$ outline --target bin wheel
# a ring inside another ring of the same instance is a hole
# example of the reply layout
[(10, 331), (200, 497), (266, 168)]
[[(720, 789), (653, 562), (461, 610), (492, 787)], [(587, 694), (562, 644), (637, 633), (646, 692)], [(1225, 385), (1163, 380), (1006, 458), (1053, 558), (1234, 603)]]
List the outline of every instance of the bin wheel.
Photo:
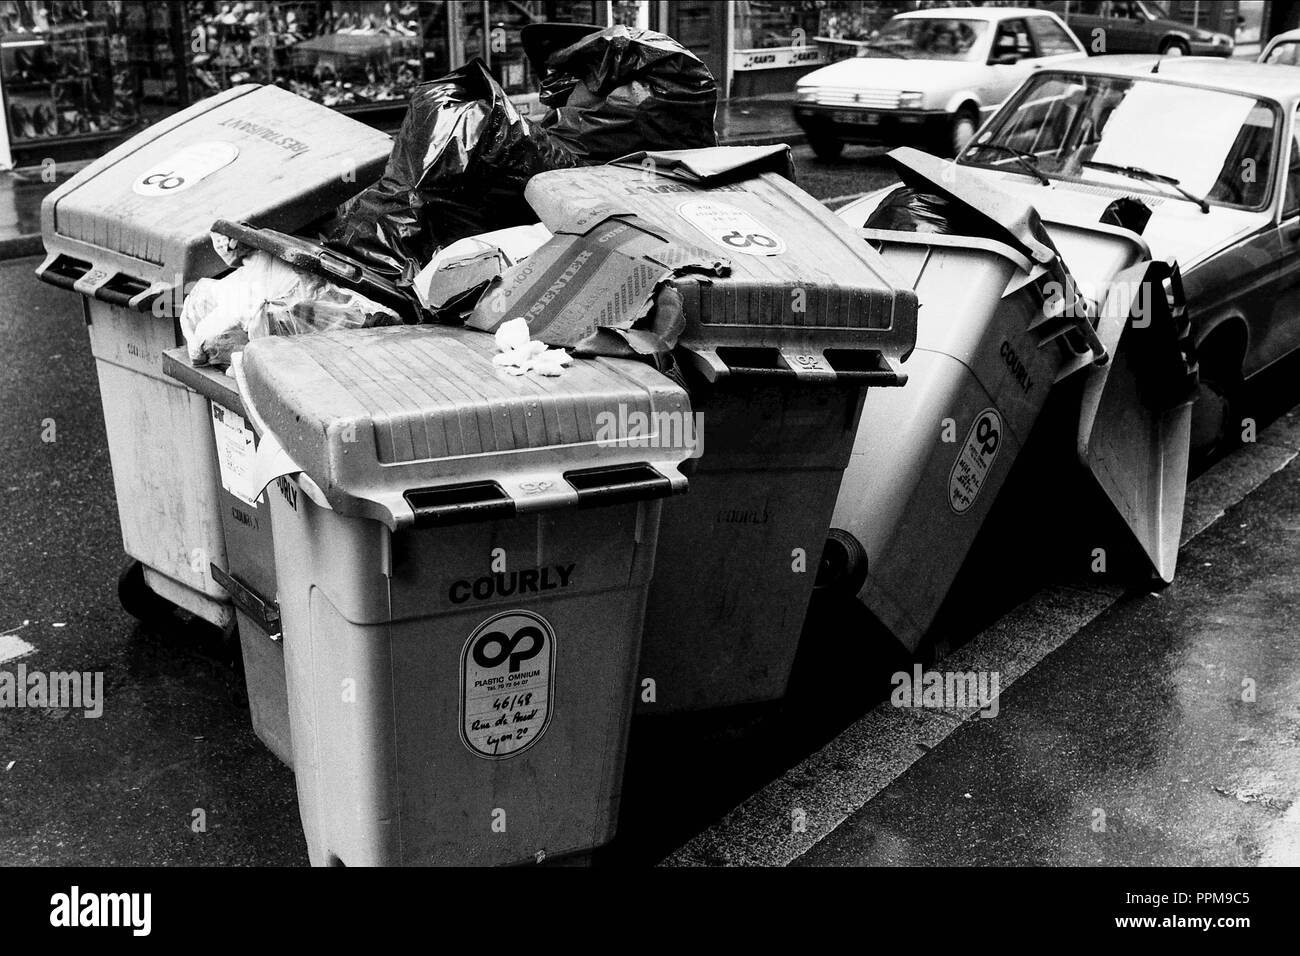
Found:
[(808, 143), (817, 158), (824, 162), (833, 162), (841, 156), (845, 145), (843, 141), (825, 137), (809, 137)]
[(118, 576), (118, 595), (121, 606), (130, 615), (143, 622), (156, 621), (170, 616), (174, 610), (174, 606), (151, 589), (145, 579), (143, 565), (138, 561), (130, 561)]
[(856, 596), (865, 583), (868, 571), (868, 557), (864, 548), (854, 535), (841, 529), (831, 528), (828, 534), (819, 565), (814, 587)]

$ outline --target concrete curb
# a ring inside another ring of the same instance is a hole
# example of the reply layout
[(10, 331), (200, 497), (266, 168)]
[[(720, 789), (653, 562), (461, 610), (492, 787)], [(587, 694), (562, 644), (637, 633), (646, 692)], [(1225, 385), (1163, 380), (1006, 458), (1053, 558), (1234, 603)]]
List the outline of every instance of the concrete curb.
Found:
[[(759, 791), (661, 862), (661, 866), (785, 866), (802, 856), (968, 720), (979, 718), (976, 711), (897, 709), (885, 701), (873, 708), (823, 748)], [(999, 670), (1001, 692), (1126, 595), (1122, 587), (1074, 581), (1051, 586), (1030, 598), (943, 661), (944, 670)], [(1257, 439), (1216, 464), (1188, 486), (1181, 546), (1185, 546), (1276, 473), (1300, 456), (1300, 410), (1299, 406), (1273, 423)], [(802, 811), (803, 830), (792, 827), (792, 812)]]
[(43, 255), (45, 251), (41, 234), (37, 233), (0, 238), (0, 261)]

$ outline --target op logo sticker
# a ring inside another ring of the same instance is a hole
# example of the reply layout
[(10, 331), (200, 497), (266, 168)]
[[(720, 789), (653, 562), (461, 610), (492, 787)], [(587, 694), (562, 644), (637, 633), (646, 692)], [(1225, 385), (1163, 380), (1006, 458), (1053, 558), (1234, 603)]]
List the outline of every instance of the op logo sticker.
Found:
[(149, 197), (167, 196), (183, 192), (213, 173), (232, 163), (239, 156), (239, 148), (229, 141), (209, 141), (191, 144), (154, 165), (133, 183), (133, 191), (139, 195)]
[(761, 224), (748, 213), (734, 206), (711, 199), (693, 199), (680, 204), (676, 209), (680, 216), (713, 241), (729, 251), (750, 255), (763, 256), (777, 255), (786, 252), (787, 246), (783, 239), (772, 230)]
[(1002, 425), (999, 413), (991, 406), (978, 414), (950, 472), (949, 485), (949, 505), (956, 514), (964, 514), (973, 504), (996, 458), (1001, 442)]
[(461, 740), (470, 751), (485, 758), (501, 758), (517, 755), (532, 746), (548, 728), (552, 711), (555, 635), (548, 621), (527, 610), (512, 610), (497, 614), (482, 623), (471, 635), (462, 652), (460, 726)]

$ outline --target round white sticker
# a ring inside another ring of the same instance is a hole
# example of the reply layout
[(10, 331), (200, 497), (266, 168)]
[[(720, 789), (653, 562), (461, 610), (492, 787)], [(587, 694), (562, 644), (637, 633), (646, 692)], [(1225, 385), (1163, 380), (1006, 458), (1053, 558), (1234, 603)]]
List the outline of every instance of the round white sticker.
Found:
[(1002, 425), (999, 413), (990, 406), (978, 414), (951, 470), (949, 484), (949, 503), (952, 510), (959, 515), (965, 513), (973, 504), (997, 455), (1002, 439)]
[(187, 190), (203, 179), (233, 162), (239, 156), (239, 148), (229, 141), (208, 141), (189, 145), (152, 166), (133, 183), (133, 191), (138, 195), (152, 197), (173, 195)]
[(545, 619), (529, 610), (511, 610), (494, 615), (477, 627), (462, 650), (460, 728), (462, 742), (472, 752), (484, 758), (512, 757), (533, 745), (545, 732), (551, 716), (555, 638), (553, 629)]
[(771, 229), (761, 224), (747, 212), (734, 206), (712, 199), (693, 199), (679, 205), (677, 211), (679, 215), (714, 242), (731, 252), (760, 256), (778, 255), (785, 252), (787, 247), (785, 241)]

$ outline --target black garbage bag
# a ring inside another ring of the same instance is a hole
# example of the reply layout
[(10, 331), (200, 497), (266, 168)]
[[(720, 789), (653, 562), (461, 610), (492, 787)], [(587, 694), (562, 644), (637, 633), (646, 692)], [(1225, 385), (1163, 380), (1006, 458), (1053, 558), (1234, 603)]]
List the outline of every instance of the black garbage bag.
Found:
[(698, 148), (717, 145), (714, 123), (718, 86), (705, 64), (695, 55), (665, 34), (619, 26), (599, 30), (548, 56), (540, 101), (551, 108), (539, 126), (587, 164), (606, 162), (639, 150)]
[(536, 222), (536, 217), (522, 196), (525, 184), (535, 173), (579, 164), (574, 152), (519, 113), (481, 60), (476, 59), (442, 78), (416, 87), (382, 178), (341, 207), (321, 238), (325, 244), (350, 255), (390, 281), (407, 286), (438, 249), (456, 240), (490, 230)]
[(864, 228), (905, 232), (957, 235), (978, 235), (982, 234), (965, 209), (938, 193), (922, 191), (908, 186), (899, 186), (886, 196), (864, 223)]

